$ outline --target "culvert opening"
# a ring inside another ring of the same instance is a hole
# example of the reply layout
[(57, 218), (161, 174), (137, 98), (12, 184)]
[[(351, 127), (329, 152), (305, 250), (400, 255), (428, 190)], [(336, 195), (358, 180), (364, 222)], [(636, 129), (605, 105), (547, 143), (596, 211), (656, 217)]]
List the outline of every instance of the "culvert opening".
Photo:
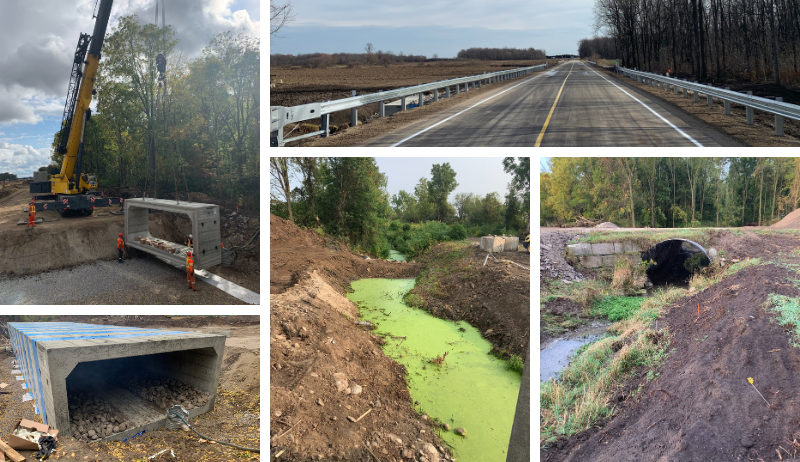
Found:
[(211, 389), (216, 384), (197, 373), (202, 370), (213, 370), (217, 360), (214, 348), (197, 349), (86, 362), (79, 363), (67, 377), (66, 382), (71, 436), (84, 441), (96, 441), (133, 429), (134, 433), (165, 418), (167, 410), (174, 405), (181, 405), (188, 411), (195, 409), (203, 411), (209, 402)]
[(656, 264), (649, 266), (646, 272), (648, 278), (654, 286), (665, 285), (686, 286), (694, 273), (710, 264), (710, 260), (705, 250), (698, 244), (691, 241), (679, 239), (670, 239), (657, 244), (642, 254), (642, 260), (648, 262), (652, 260)]

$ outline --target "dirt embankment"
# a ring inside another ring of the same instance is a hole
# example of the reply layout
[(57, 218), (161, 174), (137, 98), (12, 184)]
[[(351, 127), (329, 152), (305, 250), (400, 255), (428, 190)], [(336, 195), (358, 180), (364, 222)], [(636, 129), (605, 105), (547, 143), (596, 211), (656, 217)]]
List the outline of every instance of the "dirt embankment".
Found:
[[(771, 293), (797, 297), (798, 289), (787, 282), (796, 275), (774, 264), (748, 268), (696, 295), (682, 300), (667, 309), (662, 321), (667, 324), (671, 336), (669, 356), (657, 372), (661, 375), (648, 383), (641, 375), (633, 380), (642, 384), (641, 391), (618, 400), (619, 414), (604, 426), (598, 426), (558, 443), (552, 448), (540, 452), (541, 459), (551, 461), (615, 460), (624, 461), (657, 460), (698, 460), (709, 461), (794, 459), (799, 448), (800, 377), (796, 372), (800, 364), (800, 349), (793, 346), (789, 334), (774, 322), (775, 314), (765, 309), (763, 304)], [(750, 376), (769, 406), (747, 381)]]
[[(506, 357), (513, 354), (525, 359), (529, 351), (530, 328), (530, 270), (508, 263), (499, 263), (491, 258), (483, 265), (487, 253), (472, 245), (463, 257), (453, 262), (442, 255), (451, 251), (448, 244), (439, 244), (424, 255), (420, 260), (430, 276), (423, 276), (409, 294), (411, 298), (418, 297), (422, 300), (421, 307), (441, 318), (466, 321), (479, 329), (484, 337), (492, 343), (494, 352)], [(494, 255), (501, 260), (511, 261), (530, 269), (530, 254), (526, 252), (503, 252)]]
[[(708, 124), (728, 136), (748, 146), (800, 146), (800, 122), (785, 119), (784, 124), (785, 137), (778, 137), (774, 135), (775, 125), (775, 118), (773, 114), (754, 111), (754, 125), (750, 126), (746, 125), (746, 110), (744, 106), (731, 105), (731, 116), (724, 115), (724, 106), (721, 100), (715, 99), (712, 108), (708, 106), (705, 97), (701, 98), (699, 103), (693, 103), (693, 97), (684, 98), (681, 92), (677, 95), (670, 91), (649, 86), (617, 74), (612, 69), (604, 74), (623, 81), (627, 84), (652, 94)], [(776, 93), (778, 89), (768, 86), (753, 84), (728, 85), (735, 91), (753, 90), (755, 96), (783, 96)], [(787, 102), (797, 100), (797, 91), (791, 95), (783, 94)], [(782, 92), (788, 91), (783, 88)]]
[[(286, 220), (271, 215), (270, 340), (270, 430), (272, 454), (282, 452), (281, 458), (287, 460), (331, 460), (372, 461), (374, 454), (384, 459), (390, 457), (401, 461), (404, 453), (417, 455), (426, 443), (435, 446), (441, 445), (431, 421), (422, 419), (413, 409), (405, 380), (405, 369), (382, 352), (379, 339), (371, 331), (357, 327), (358, 313), (356, 306), (342, 295), (351, 281), (365, 277), (407, 278), (416, 275), (418, 265), (364, 259), (309, 230), (302, 230)], [(361, 393), (351, 393), (356, 385), (361, 387)]]

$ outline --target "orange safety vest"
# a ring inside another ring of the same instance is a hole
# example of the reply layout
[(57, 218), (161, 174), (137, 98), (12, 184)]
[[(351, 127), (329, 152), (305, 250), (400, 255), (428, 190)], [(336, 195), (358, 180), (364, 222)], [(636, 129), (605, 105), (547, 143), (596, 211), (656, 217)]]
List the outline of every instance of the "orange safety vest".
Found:
[(193, 247), (193, 238), (190, 237), (189, 239), (188, 237), (187, 244), (189, 247)]
[(187, 255), (186, 264), (187, 272), (190, 273), (194, 273), (194, 263), (192, 258), (188, 256)]
[(120, 237), (118, 237), (117, 246), (118, 249), (123, 249), (124, 247), (124, 242), (122, 238)]
[(35, 205), (34, 204), (30, 204), (29, 207), (29, 213), (35, 215), (36, 211)]

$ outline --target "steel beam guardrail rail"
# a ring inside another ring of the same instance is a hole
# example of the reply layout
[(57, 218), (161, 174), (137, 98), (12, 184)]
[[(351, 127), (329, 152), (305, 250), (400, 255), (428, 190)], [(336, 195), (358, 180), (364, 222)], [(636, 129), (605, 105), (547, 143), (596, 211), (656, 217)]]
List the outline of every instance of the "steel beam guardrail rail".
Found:
[(597, 64), (598, 63), (594, 62), (587, 60), (586, 62), (588, 63), (596, 66)]
[[(330, 114), (348, 109), (352, 111), (361, 106), (416, 95), (422, 93), (458, 85), (473, 83), (473, 88), (479, 88), (483, 82), (490, 84), (526, 75), (547, 67), (547, 63), (539, 65), (434, 82), (415, 86), (369, 94), (355, 96), (338, 100), (307, 104), (290, 107), (270, 106), (270, 127), (271, 135), (270, 146), (282, 146), (286, 143), (318, 135), (327, 136)], [(290, 124), (312, 119), (317, 117), (321, 117), (321, 130), (284, 140), (283, 127)], [(351, 118), (355, 118), (354, 112)]]
[(670, 91), (670, 85), (676, 94), (678, 89), (684, 89), (684, 97), (688, 97), (687, 91), (693, 91), (695, 102), (699, 102), (699, 93), (707, 96), (707, 103), (710, 107), (714, 97), (724, 102), (725, 115), (730, 115), (730, 104), (734, 103), (745, 107), (747, 111), (747, 125), (754, 125), (752, 110), (757, 110), (775, 115), (775, 136), (784, 136), (783, 118), (800, 121), (800, 106), (776, 100), (745, 94), (727, 89), (718, 88), (698, 83), (646, 72), (638, 71), (617, 66), (617, 72), (637, 81), (652, 86), (666, 85), (666, 91)]

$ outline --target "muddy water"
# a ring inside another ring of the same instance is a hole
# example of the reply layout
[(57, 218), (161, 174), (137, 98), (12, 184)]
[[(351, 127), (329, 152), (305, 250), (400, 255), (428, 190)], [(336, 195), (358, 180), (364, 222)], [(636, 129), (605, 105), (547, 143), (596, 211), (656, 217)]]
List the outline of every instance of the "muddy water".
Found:
[[(352, 283), (353, 292), (347, 297), (358, 304), (362, 319), (368, 320), (377, 326), (376, 333), (387, 334), (383, 348), (388, 355), (406, 367), (411, 398), (419, 403), (417, 410), (450, 425), (450, 432), (441, 430), (440, 436), (452, 448), (460, 462), (505, 461), (521, 379), (520, 374), (507, 370), (507, 362), (488, 355), (492, 345), (482, 338), (478, 330), (464, 322), (455, 322), (439, 319), (422, 310), (408, 307), (402, 301), (402, 296), (414, 286), (414, 279), (363, 279)], [(428, 361), (448, 353), (442, 365), (438, 367)], [(453, 430), (462, 426), (467, 432), (466, 438), (456, 435)]]
[(596, 340), (603, 336), (606, 332), (609, 324), (602, 324), (598, 323), (591, 326), (579, 329), (571, 332), (564, 336), (553, 339), (542, 345), (540, 352), (540, 382), (544, 382), (552, 378), (558, 378), (559, 373), (568, 365), (575, 351), (580, 347)]
[(390, 250), (389, 253), (389, 257), (387, 258), (388, 260), (397, 261), (406, 261), (406, 256), (395, 250)]

